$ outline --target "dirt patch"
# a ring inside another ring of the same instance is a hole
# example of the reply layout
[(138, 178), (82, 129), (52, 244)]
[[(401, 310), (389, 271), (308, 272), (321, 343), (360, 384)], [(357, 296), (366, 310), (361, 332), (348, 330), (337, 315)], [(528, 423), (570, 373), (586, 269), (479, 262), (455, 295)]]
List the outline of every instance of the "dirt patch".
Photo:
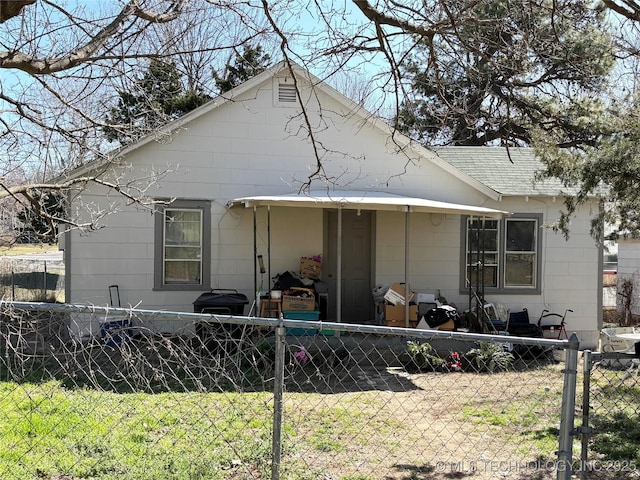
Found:
[[(285, 417), (295, 429), (295, 443), (309, 445), (303, 451), (304, 463), (312, 472), (323, 471), (322, 479), (355, 478), (383, 478), (388, 480), (469, 478), (488, 479), (496, 478), (537, 479), (555, 478), (555, 455), (562, 391), (562, 364), (549, 363), (527, 371), (480, 374), (467, 372), (435, 373), (409, 373), (401, 368), (351, 368), (344, 372), (340, 384), (342, 393), (308, 397), (300, 393), (287, 394)], [(350, 415), (354, 418), (346, 429), (343, 416)], [(323, 444), (317, 445), (319, 431), (323, 432)], [(337, 424), (343, 425), (340, 430), (334, 432), (330, 429)], [(283, 464), (295, 459), (286, 457)]]

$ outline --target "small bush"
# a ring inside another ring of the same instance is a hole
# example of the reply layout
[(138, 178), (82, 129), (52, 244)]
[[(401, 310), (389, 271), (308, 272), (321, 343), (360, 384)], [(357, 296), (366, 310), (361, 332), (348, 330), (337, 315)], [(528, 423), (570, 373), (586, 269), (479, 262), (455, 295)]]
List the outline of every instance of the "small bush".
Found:
[(509, 352), (504, 349), (502, 344), (484, 341), (480, 341), (477, 348), (471, 349), (465, 354), (465, 358), (469, 361), (470, 367), (477, 372), (487, 372), (491, 373), (495, 371), (507, 371), (514, 361), (514, 356)]
[(431, 344), (409, 341), (407, 344), (407, 351), (410, 361), (408, 367), (420, 371), (442, 371), (446, 369), (446, 362), (442, 358), (438, 356)]

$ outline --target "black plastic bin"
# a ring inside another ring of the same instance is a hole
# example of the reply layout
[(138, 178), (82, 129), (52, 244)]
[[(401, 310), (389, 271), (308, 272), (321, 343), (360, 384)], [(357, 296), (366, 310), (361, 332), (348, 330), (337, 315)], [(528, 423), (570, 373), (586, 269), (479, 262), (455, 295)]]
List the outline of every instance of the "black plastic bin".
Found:
[(234, 289), (215, 289), (201, 294), (194, 302), (194, 313), (207, 313), (237, 315), (243, 316), (244, 312), (244, 308), (249, 302), (248, 297)]
[[(200, 295), (194, 302), (194, 313), (243, 316), (245, 307), (250, 302), (245, 295), (233, 289), (214, 289)], [(232, 353), (235, 349), (236, 341), (242, 337), (245, 326), (241, 325), (212, 322), (197, 322), (196, 327), (196, 335), (208, 350), (214, 352)]]

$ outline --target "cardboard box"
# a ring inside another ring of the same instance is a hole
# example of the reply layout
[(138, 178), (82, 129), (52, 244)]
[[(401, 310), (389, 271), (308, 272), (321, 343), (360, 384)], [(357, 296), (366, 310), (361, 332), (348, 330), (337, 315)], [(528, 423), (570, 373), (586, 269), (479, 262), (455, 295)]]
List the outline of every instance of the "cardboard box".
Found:
[(296, 296), (282, 295), (282, 311), (315, 311), (315, 298), (313, 295), (304, 297)]
[[(405, 327), (405, 305), (384, 305), (384, 321), (387, 326), (398, 326)], [(409, 305), (409, 320), (414, 326), (417, 321), (417, 305)]]
[(451, 319), (449, 320), (443, 324), (439, 325), (436, 330), (445, 331), (454, 331), (455, 329), (455, 324), (454, 320)]
[[(384, 300), (393, 305), (405, 305), (405, 285), (399, 283), (395, 283), (390, 286), (388, 290), (384, 296)], [(414, 292), (409, 292), (409, 301), (410, 303), (414, 296)]]
[[(404, 320), (396, 320), (386, 321), (386, 319), (383, 323), (383, 327), (384, 326), (399, 328), (407, 328)], [(415, 328), (416, 326), (416, 322), (410, 320), (408, 328)]]
[(305, 257), (302, 257), (300, 263), (300, 274), (301, 276), (313, 279), (319, 279), (321, 275), (322, 269), (322, 264), (320, 261)]

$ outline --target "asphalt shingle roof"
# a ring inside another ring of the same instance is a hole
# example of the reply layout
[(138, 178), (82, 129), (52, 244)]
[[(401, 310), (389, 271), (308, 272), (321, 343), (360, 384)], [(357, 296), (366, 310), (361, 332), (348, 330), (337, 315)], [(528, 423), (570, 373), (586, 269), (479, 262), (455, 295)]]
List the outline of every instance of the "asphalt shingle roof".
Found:
[(485, 146), (479, 147), (460, 146), (462, 147), (438, 147), (432, 149), (439, 157), (456, 168), (481, 182), (502, 195), (509, 196), (555, 196), (569, 191), (556, 179), (535, 180), (536, 174), (545, 167), (535, 155), (533, 149), (522, 147), (516, 148), (490, 147)]

